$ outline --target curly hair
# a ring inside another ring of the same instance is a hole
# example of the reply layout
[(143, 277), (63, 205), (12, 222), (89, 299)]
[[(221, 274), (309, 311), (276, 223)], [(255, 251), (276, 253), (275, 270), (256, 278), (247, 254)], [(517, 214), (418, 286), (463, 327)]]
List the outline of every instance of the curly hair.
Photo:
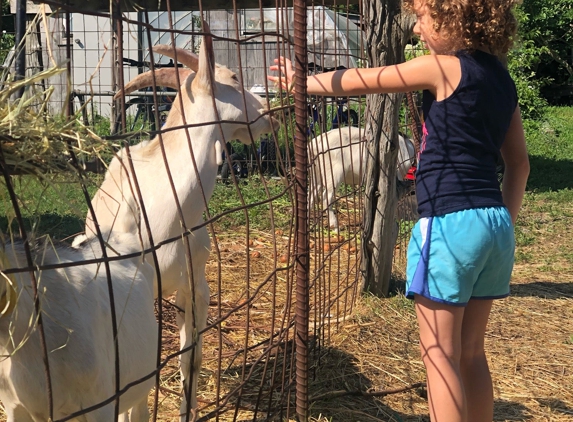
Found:
[[(517, 21), (512, 10), (519, 0), (421, 0), (422, 4), (427, 6), (431, 17), (434, 21), (434, 29), (444, 40), (448, 40), (451, 44), (452, 51), (467, 50), (472, 51), (479, 48), (487, 48), (493, 55), (504, 56), (512, 46), (517, 28)], [(403, 0), (404, 10), (414, 11), (416, 0)]]

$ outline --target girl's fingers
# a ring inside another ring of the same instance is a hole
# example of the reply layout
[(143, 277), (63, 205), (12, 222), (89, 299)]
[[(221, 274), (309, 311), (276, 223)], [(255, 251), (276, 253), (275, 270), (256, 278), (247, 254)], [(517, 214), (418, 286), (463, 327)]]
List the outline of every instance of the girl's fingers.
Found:
[(281, 56), (275, 59), (274, 60), (275, 65), (268, 66), (270, 71), (278, 71), (281, 76), (267, 76), (268, 80), (272, 81), (278, 89), (283, 89), (289, 91), (293, 90), (292, 84), (293, 79), (294, 71), (290, 60)]
[(277, 88), (281, 90), (289, 91), (289, 87), (291, 84), (287, 82), (285, 78), (278, 79), (280, 78), (272, 76), (271, 76), (267, 76), (268, 80), (272, 81)]

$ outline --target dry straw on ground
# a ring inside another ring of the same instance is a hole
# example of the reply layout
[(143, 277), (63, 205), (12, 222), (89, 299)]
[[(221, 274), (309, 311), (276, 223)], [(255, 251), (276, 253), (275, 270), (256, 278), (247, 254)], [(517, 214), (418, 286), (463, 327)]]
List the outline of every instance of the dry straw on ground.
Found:
[[(333, 331), (328, 344), (314, 355), (310, 384), (311, 420), (320, 422), (333, 421), (429, 421), (425, 388), (418, 386), (426, 380), (418, 348), (417, 329), (412, 303), (400, 294), (401, 284), (398, 280), (394, 297), (383, 299), (367, 296), (359, 297), (351, 316), (342, 322)], [(512, 286), (512, 297), (495, 302), (486, 339), (486, 347), (494, 380), (495, 408), (495, 421), (546, 421), (561, 422), (573, 420), (573, 330), (570, 322), (573, 317), (573, 277), (558, 271), (545, 273), (542, 279), (534, 276), (521, 265), (517, 265)], [(226, 293), (231, 293), (230, 300), (236, 302), (242, 296), (240, 285), (245, 282), (242, 276), (237, 277), (237, 263), (243, 262), (248, 250), (231, 239), (240, 238), (244, 233), (229, 233), (221, 243), (221, 265), (230, 269), (222, 275)], [(208, 358), (202, 376), (201, 396), (205, 401), (214, 400), (208, 379), (214, 375), (214, 358)], [(253, 280), (267, 271), (267, 256), (272, 261), (272, 254), (257, 242), (253, 248), (261, 250), (261, 261), (252, 263)], [(263, 313), (257, 316), (262, 324), (271, 320), (270, 309), (254, 304)], [(241, 334), (229, 332), (226, 341), (239, 345), (242, 340)], [(246, 409), (242, 409), (237, 420), (252, 420), (252, 414)], [(205, 351), (208, 357), (209, 348), (217, 345), (212, 340), (206, 340)], [(244, 319), (236, 315), (233, 324), (244, 325)], [(380, 392), (393, 390), (398, 392), (381, 397)], [(176, 421), (173, 413), (161, 420)], [(223, 415), (220, 420), (232, 420), (232, 415)], [(264, 234), (259, 234), (256, 238), (265, 238)], [(264, 420), (263, 414), (259, 414), (259, 420)], [(166, 402), (177, 398), (172, 395)], [(214, 264), (209, 266), (214, 272)], [(277, 292), (278, 296), (287, 292)]]
[[(333, 421), (429, 421), (425, 389), (415, 386), (426, 381), (418, 348), (417, 329), (412, 303), (399, 294), (389, 299), (360, 297), (350, 318), (342, 322), (338, 330), (334, 330), (330, 343), (315, 354), (310, 383), (311, 420), (320, 422)], [(486, 346), (494, 379), (495, 399), (495, 421), (546, 421), (561, 422), (573, 420), (573, 341), (570, 321), (573, 317), (573, 302), (572, 277), (560, 277), (550, 285), (536, 280), (517, 280), (512, 287), (513, 295), (508, 299), (496, 301), (486, 339)], [(200, 395), (203, 403), (214, 401), (215, 379), (218, 366), (213, 348), (218, 345), (213, 335), (207, 335), (205, 347), (205, 363), (201, 378)], [(176, 421), (177, 385), (176, 367), (172, 367), (173, 378), (164, 384), (170, 390), (163, 390), (160, 411), (160, 421)], [(231, 350), (240, 348), (244, 335), (232, 329), (225, 332), (225, 342)], [(271, 311), (255, 303), (255, 307), (262, 312), (257, 317), (261, 323), (270, 321)], [(224, 274), (227, 287), (245, 282), (242, 278), (233, 277), (233, 271)], [(238, 314), (228, 321), (228, 327), (244, 327), (245, 320)], [(252, 420), (252, 412), (245, 408), (239, 411), (238, 421)], [(237, 374), (223, 365), (223, 378), (227, 377), (232, 383)], [(381, 390), (407, 390), (382, 397), (376, 395)], [(242, 296), (238, 288), (228, 299), (235, 301)], [(234, 420), (231, 412), (223, 415), (220, 421)], [(253, 374), (254, 384), (261, 379)], [(263, 412), (257, 420), (264, 420)], [(224, 385), (222, 392), (228, 391)]]

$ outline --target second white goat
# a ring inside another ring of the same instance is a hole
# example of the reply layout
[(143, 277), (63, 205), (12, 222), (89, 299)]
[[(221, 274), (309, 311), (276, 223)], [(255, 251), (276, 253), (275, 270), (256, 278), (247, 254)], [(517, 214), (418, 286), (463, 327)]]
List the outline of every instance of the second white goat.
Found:
[[(318, 136), (311, 140), (308, 147), (311, 179), (310, 194), (310, 207), (322, 198), (322, 210), (327, 210), (329, 227), (338, 231), (338, 222), (334, 207), (336, 190), (343, 183), (350, 185), (361, 185), (366, 161), (366, 142), (360, 137), (365, 132), (356, 127), (349, 126), (338, 129), (334, 129)], [(411, 140), (399, 135), (399, 147), (397, 165), (397, 179), (402, 181), (410, 168), (414, 163), (415, 155), (415, 148)]]

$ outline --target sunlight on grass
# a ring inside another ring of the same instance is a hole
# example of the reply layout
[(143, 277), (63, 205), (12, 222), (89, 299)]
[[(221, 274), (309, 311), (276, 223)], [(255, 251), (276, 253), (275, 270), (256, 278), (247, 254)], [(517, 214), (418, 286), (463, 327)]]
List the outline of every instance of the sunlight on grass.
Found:
[[(212, 217), (236, 209), (235, 211), (220, 217), (216, 222), (221, 229), (244, 226), (248, 223), (252, 229), (269, 230), (274, 223), (274, 228), (287, 229), (291, 224), (294, 213), (293, 202), (284, 180), (265, 179), (264, 184), (259, 176), (255, 175), (245, 180), (241, 179), (238, 185), (217, 183), (209, 204), (209, 212)], [(237, 209), (248, 205), (248, 209)], [(261, 203), (253, 207), (249, 204)]]
[(516, 263), (535, 265), (535, 271), (541, 273), (560, 273), (573, 263), (573, 259), (569, 244), (573, 232), (569, 223), (573, 215), (573, 107), (550, 107), (543, 122), (525, 122), (528, 151), (530, 155), (531, 171), (523, 204), (516, 226)]
[[(36, 176), (17, 176), (12, 179), (15, 192), (19, 200), (18, 205), (24, 221), (24, 229), (28, 231), (32, 230), (37, 234), (49, 234), (56, 239), (62, 239), (83, 231), (85, 218), (87, 211), (87, 203), (80, 184), (76, 181), (73, 173), (51, 174), (45, 175), (43, 180), (39, 180)], [(17, 232), (18, 228), (12, 203), (9, 197), (5, 182), (1, 179), (0, 186), (0, 228), (1, 232), (8, 232), (8, 225)], [(102, 176), (93, 175), (87, 181), (87, 190), (90, 198), (94, 194)]]

